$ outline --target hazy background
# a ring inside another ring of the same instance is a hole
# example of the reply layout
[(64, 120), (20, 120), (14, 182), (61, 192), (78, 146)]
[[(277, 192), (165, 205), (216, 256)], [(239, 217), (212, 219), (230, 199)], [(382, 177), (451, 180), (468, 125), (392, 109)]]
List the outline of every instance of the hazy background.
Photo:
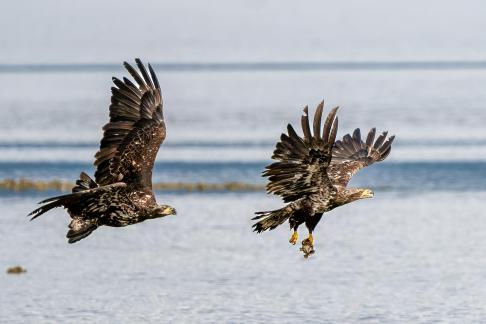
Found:
[(286, 322), (478, 322), (486, 320), (484, 305), (486, 221), (482, 212), (486, 195), (486, 7), (482, 1), (365, 1), (188, 1), (173, 2), (69, 1), (19, 1), (4, 3), (0, 16), (0, 180), (17, 179), (74, 181), (81, 170), (93, 173), (92, 161), (107, 117), (112, 76), (126, 75), (120, 64), (138, 57), (153, 63), (162, 87), (168, 136), (158, 155), (154, 173), (154, 181), (223, 183), (234, 181), (264, 185), (260, 172), (269, 161), (274, 144), (288, 122), (298, 123), (303, 106), (314, 107), (324, 98), (328, 109), (339, 104), (340, 136), (360, 126), (363, 132), (374, 126), (398, 136), (389, 159), (358, 174), (352, 185), (373, 187), (376, 198), (337, 209), (324, 218), (316, 232), (316, 254), (308, 261), (286, 241), (291, 234), (286, 226), (258, 236), (250, 231), (253, 211), (281, 207), (279, 199), (260, 192), (157, 192), (158, 201), (175, 205), (179, 216), (120, 229), (102, 228), (76, 245), (68, 245), (64, 237), (69, 219), (63, 210), (56, 210), (29, 224), (25, 216), (38, 201), (60, 192), (0, 191), (0, 270), (20, 263), (29, 271), (22, 276), (0, 275), (0, 318), (10, 322)]
[(2, 52), (0, 56), (2, 63), (114, 62), (138, 56), (159, 62), (308, 61), (391, 60), (483, 60), (486, 53), (485, 17), (486, 9), (482, 1), (371, 1), (307, 1), (303, 4), (295, 1), (205, 1), (203, 5), (194, 0), (121, 2), (117, 1), (54, 1), (17, 1), (8, 3), (0, 14)]

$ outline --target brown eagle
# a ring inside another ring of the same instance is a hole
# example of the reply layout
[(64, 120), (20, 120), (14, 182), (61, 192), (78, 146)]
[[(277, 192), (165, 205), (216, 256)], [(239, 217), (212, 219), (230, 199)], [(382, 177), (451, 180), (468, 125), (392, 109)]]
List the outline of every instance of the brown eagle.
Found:
[(374, 193), (369, 189), (347, 188), (348, 183), (354, 174), (363, 168), (376, 162), (384, 160), (390, 153), (394, 136), (387, 138), (387, 132), (383, 132), (375, 141), (376, 128), (370, 130), (364, 142), (361, 138), (360, 129), (356, 129), (352, 135), (348, 134), (344, 136), (342, 140), (335, 141), (338, 128), (337, 107), (331, 110), (326, 118), (321, 134), (321, 124), (324, 102), (320, 102), (316, 110), (313, 123), (313, 135), (309, 124), (308, 107), (305, 107), (301, 121), (304, 137), (300, 137), (295, 131), (291, 124), (287, 125), (288, 134), (282, 134), (271, 159), (278, 160), (266, 167), (263, 176), (268, 177), (267, 192), (281, 196), (287, 205), (283, 208), (271, 211), (256, 212), (255, 220), (260, 220), (253, 225), (254, 231), (259, 233), (267, 230), (271, 230), (288, 220), (293, 233), (290, 239), (290, 243), (295, 245), (298, 239), (298, 227), (304, 222), (310, 235), (301, 243), (305, 258), (314, 253), (312, 233), (324, 213), (343, 205), (361, 199), (373, 197)]
[(94, 165), (97, 167), (94, 181), (86, 173), (82, 172), (70, 194), (49, 198), (39, 203), (44, 205), (30, 213), (31, 220), (56, 207), (65, 207), (72, 218), (67, 235), (68, 243), (74, 243), (86, 237), (101, 225), (120, 227), (138, 223), (148, 219), (163, 217), (176, 214), (175, 208), (165, 205), (158, 205), (152, 190), (152, 170), (158, 150), (167, 135), (163, 115), (160, 85), (150, 64), (148, 64), (149, 74), (140, 59), (135, 59), (139, 72), (125, 61), (124, 66), (135, 81), (135, 83), (124, 77), (123, 80), (112, 78), (115, 87), (111, 88), (112, 95), (109, 110), (110, 121), (103, 128), (104, 133), (100, 143), (100, 150), (96, 153)]

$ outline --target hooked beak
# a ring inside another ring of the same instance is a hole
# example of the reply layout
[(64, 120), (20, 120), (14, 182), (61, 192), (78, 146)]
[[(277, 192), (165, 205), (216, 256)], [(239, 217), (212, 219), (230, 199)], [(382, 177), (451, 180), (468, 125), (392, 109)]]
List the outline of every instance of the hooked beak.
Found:
[(172, 207), (168, 207), (164, 209), (164, 214), (171, 215), (176, 215), (177, 213), (176, 209)]
[(362, 198), (373, 198), (374, 196), (374, 192), (371, 190), (368, 189), (364, 190), (362, 194)]

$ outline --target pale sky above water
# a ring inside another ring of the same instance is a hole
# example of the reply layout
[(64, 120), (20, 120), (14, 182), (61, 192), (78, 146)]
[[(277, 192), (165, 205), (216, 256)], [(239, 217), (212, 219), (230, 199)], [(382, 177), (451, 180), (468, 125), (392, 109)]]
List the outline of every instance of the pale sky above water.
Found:
[(62, 63), (117, 62), (137, 56), (148, 58), (153, 62), (318, 61), (351, 61), (468, 60), (482, 60), (486, 58), (486, 3), (480, 0), (448, 1), (332, 1), (208, 1), (185, 0), (181, 1), (55, 1), (20, 1), (5, 2), (0, 13), (0, 63)]

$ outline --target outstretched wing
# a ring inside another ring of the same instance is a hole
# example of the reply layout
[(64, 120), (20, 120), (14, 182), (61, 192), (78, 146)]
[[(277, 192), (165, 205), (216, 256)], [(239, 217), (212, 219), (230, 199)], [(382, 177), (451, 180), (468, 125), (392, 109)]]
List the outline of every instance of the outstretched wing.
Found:
[(335, 186), (346, 187), (351, 178), (361, 169), (376, 162), (382, 161), (388, 156), (391, 151), (391, 146), (395, 137), (396, 136), (392, 136), (387, 139), (387, 132), (384, 132), (375, 140), (376, 129), (374, 128), (369, 131), (365, 143), (361, 138), (360, 128), (353, 131), (353, 135), (347, 134), (340, 140), (336, 141), (332, 153), (332, 159), (328, 171), (329, 176)]
[(122, 181), (137, 187), (151, 189), (152, 168), (159, 148), (166, 136), (166, 131), (163, 118), (161, 90), (156, 76), (152, 68), (148, 65), (150, 76), (140, 59), (135, 59), (140, 73), (135, 70), (130, 64), (124, 62), (125, 67), (136, 82), (135, 84), (125, 77), (121, 80), (113, 78), (115, 86), (111, 88), (112, 93), (110, 110), (110, 122), (103, 127), (104, 133), (100, 145), (100, 149), (95, 156), (95, 165), (97, 169), (95, 173), (96, 182), (101, 185), (105, 185)]
[(331, 153), (338, 127), (338, 118), (336, 117), (337, 107), (331, 110), (326, 119), (321, 136), (321, 123), (324, 101), (318, 105), (314, 116), (313, 129), (313, 136), (311, 133), (308, 114), (308, 108), (304, 107), (304, 114), (301, 119), (304, 136), (303, 138), (299, 137), (291, 125), (288, 125), (288, 134), (282, 134), (280, 142), (278, 142), (272, 157), (276, 162), (266, 167), (263, 176), (268, 177), (269, 181), (266, 187), (268, 193), (272, 193), (281, 196), (285, 202), (290, 202), (319, 191), (325, 194), (333, 191), (332, 183), (327, 175), (326, 170), (331, 160)]

